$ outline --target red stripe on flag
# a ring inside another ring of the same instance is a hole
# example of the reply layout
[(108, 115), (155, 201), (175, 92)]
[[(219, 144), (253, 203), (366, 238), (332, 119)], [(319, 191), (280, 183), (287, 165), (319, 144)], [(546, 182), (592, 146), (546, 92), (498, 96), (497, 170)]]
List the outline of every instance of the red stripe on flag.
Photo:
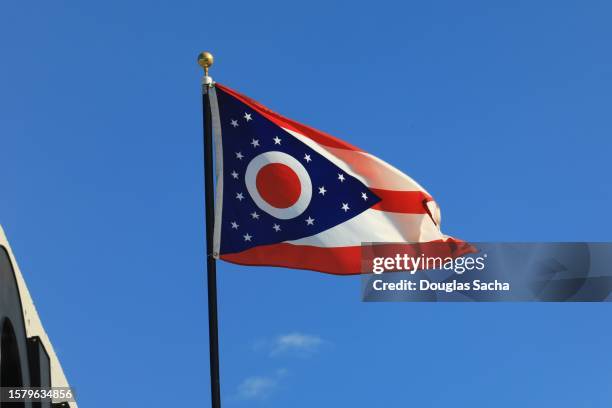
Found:
[(357, 246), (349, 247), (337, 247), (329, 248), (288, 244), (289, 243), (280, 243), (271, 245), (259, 246), (237, 253), (221, 255), (221, 259), (237, 264), (255, 266), (261, 265), (311, 270), (338, 275), (346, 275), (359, 274), (361, 266), (360, 262), (361, 252), (361, 247)]
[(263, 116), (280, 126), (297, 132), (309, 138), (322, 145), (355, 151), (362, 151), (362, 150), (342, 140), (323, 132), (285, 117), (273, 111), (256, 101), (229, 88), (219, 83), (215, 83), (216, 87), (251, 107)]
[[(281, 243), (255, 247), (238, 253), (224, 254), (219, 257), (223, 260), (237, 264), (253, 266), (268, 266), (310, 270), (336, 275), (354, 275), (362, 273), (362, 246), (338, 247), (319, 247)], [(426, 256), (457, 257), (477, 251), (474, 247), (462, 241), (449, 238), (450, 239), (414, 244), (383, 244), (374, 246), (377, 255), (383, 254), (392, 255), (412, 252), (416, 257), (422, 254)]]
[(369, 189), (378, 196), (382, 200), (370, 208), (375, 210), (399, 213), (420, 214), (429, 214), (429, 210), (426, 203), (433, 200), (431, 196), (421, 191), (396, 191), (371, 188)]

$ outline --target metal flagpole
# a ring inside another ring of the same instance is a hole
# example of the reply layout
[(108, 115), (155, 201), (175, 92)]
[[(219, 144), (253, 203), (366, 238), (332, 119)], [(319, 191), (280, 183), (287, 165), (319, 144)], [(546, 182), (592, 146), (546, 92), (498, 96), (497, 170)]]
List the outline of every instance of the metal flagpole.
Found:
[(214, 60), (212, 55), (208, 52), (201, 52), (198, 57), (198, 63), (204, 70), (205, 74), (202, 81), (202, 92), (204, 139), (205, 210), (206, 224), (206, 251), (207, 273), (208, 303), (209, 341), (211, 394), (212, 408), (221, 408), (218, 339), (217, 294), (216, 271), (216, 261), (213, 254), (214, 210), (213, 156), (212, 123), (212, 117), (210, 101), (210, 89), (213, 83), (207, 72)]

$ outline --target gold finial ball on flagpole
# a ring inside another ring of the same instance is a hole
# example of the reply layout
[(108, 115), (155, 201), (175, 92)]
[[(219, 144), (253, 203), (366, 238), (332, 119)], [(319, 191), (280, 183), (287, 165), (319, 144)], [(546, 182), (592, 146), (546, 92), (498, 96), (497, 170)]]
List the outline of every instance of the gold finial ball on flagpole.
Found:
[(198, 64), (205, 70), (205, 74), (208, 75), (208, 70), (210, 66), (212, 66), (214, 59), (213, 55), (209, 52), (204, 51), (206, 52), (201, 52), (198, 56)]

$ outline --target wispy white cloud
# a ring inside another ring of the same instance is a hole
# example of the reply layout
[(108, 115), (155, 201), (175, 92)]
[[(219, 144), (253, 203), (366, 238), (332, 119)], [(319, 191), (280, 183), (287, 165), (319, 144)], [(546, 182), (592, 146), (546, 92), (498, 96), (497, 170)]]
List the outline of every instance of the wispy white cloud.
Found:
[(306, 334), (295, 332), (278, 336), (274, 341), (271, 352), (271, 356), (288, 353), (303, 356), (311, 355), (317, 351), (325, 342), (320, 336)]
[(237, 390), (236, 397), (243, 400), (263, 399), (269, 396), (274, 390), (278, 388), (280, 381), (287, 375), (288, 371), (285, 369), (278, 369), (273, 375), (265, 376), (253, 376), (247, 378), (240, 383)]
[(278, 385), (278, 381), (274, 378), (263, 376), (254, 376), (245, 379), (238, 387), (237, 396), (241, 399), (255, 399), (262, 398), (270, 394)]

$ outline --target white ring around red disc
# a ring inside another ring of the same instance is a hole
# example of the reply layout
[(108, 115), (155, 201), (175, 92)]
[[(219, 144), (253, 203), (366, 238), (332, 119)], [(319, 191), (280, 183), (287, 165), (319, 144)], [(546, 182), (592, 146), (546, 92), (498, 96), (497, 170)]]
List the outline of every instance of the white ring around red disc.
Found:
[[(305, 211), (311, 201), (312, 195), (312, 183), (307, 171), (303, 165), (293, 157), (285, 153), (277, 151), (271, 151), (260, 154), (251, 160), (246, 169), (245, 180), (248, 192), (256, 204), (260, 209), (277, 218), (282, 219), (291, 219), (297, 217)], [(262, 197), (257, 188), (256, 182), (259, 171), (265, 166), (274, 163), (279, 163), (288, 166), (298, 177), (300, 184), (300, 195), (294, 204), (286, 208), (278, 208), (271, 205)]]

